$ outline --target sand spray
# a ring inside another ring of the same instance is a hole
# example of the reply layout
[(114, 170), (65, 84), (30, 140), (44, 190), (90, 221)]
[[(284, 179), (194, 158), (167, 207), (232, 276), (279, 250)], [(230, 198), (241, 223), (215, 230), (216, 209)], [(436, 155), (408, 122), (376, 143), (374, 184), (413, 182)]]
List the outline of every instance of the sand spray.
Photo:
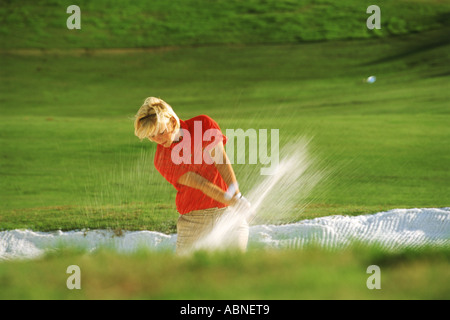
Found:
[(273, 224), (288, 223), (299, 219), (302, 211), (308, 202), (307, 198), (315, 186), (326, 177), (326, 169), (318, 169), (316, 160), (310, 151), (311, 139), (302, 137), (282, 149), (280, 153), (280, 160), (277, 167), (271, 175), (262, 176), (245, 195), (251, 206), (239, 205), (228, 208), (217, 221), (211, 232), (199, 240), (196, 244), (194, 250), (212, 250), (229, 249), (228, 243), (233, 243), (229, 237), (233, 236), (233, 231), (247, 221), (248, 225), (259, 224)]

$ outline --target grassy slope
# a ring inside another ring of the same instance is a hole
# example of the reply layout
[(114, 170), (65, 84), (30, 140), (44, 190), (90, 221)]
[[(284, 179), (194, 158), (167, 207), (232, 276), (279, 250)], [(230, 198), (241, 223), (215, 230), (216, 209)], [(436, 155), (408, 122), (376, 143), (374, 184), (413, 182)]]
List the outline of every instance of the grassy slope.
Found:
[[(82, 30), (66, 30), (66, 9), (72, 2), (47, 0), (37, 5), (32, 1), (2, 1), (0, 7), (2, 49), (43, 48), (51, 51), (46, 56), (31, 50), (25, 55), (1, 54), (1, 108), (1, 228), (27, 227), (42, 230), (56, 229), (120, 227), (135, 229), (151, 228), (169, 232), (174, 231), (173, 189), (150, 169), (154, 146), (138, 143), (132, 135), (130, 118), (144, 97), (153, 94), (167, 99), (184, 118), (208, 111), (225, 128), (280, 128), (282, 143), (287, 144), (299, 133), (314, 136), (314, 147), (331, 176), (312, 196), (304, 217), (336, 213), (354, 214), (384, 210), (392, 207), (448, 205), (445, 164), (448, 160), (447, 99), (448, 47), (446, 26), (449, 6), (446, 2), (413, 0), (377, 2), (382, 10), (382, 29), (369, 31), (365, 26), (367, 4), (358, 0), (330, 1), (255, 0), (251, 1), (171, 1), (169, 10), (165, 0), (121, 2), (112, 6), (104, 1), (78, 1), (82, 14)], [(89, 48), (151, 47), (175, 45), (289, 43), (320, 40), (370, 38), (379, 40), (358, 42), (349, 41), (298, 45), (213, 47), (159, 49), (133, 53), (99, 54)], [(255, 170), (246, 166), (236, 166), (242, 185), (248, 189), (255, 183)], [(361, 79), (375, 73), (380, 80), (371, 86), (361, 84)], [(51, 48), (87, 48), (77, 53), (52, 52)], [(405, 34), (434, 29), (438, 31), (391, 39), (384, 36)]]
[[(449, 160), (448, 93), (448, 44), (443, 40), (445, 32), (432, 32), (400, 39), (276, 46), (220, 47), (162, 50), (124, 54), (103, 54), (3, 55), (1, 95), (2, 189), (2, 228), (29, 227), (42, 230), (97, 227), (148, 228), (172, 232), (176, 215), (173, 211), (174, 190), (152, 168), (153, 144), (139, 142), (133, 135), (131, 117), (147, 95), (161, 96), (175, 107), (182, 119), (206, 112), (220, 122), (222, 128), (280, 128), (280, 144), (287, 144), (298, 135), (314, 136), (313, 146), (324, 166), (332, 174), (312, 195), (306, 214), (358, 213), (378, 211), (394, 207), (449, 206), (448, 165)], [(249, 190), (259, 177), (252, 166), (235, 165), (245, 191)], [(361, 79), (371, 74), (379, 76), (374, 85), (363, 84)]]
[[(399, 39), (337, 42), (297, 45), (237, 47), (211, 47), (114, 54), (85, 53), (40, 55), (2, 55), (1, 100), (2, 228), (28, 227), (39, 230), (114, 227), (174, 231), (174, 190), (152, 168), (153, 144), (139, 142), (133, 135), (131, 117), (147, 95), (161, 96), (174, 106), (182, 119), (205, 112), (218, 120), (223, 128), (280, 128), (280, 144), (285, 145), (298, 135), (314, 136), (313, 148), (322, 164), (332, 174), (313, 193), (304, 217), (337, 213), (365, 213), (400, 207), (449, 206), (448, 169), (449, 155), (448, 98), (448, 43), (443, 41), (445, 33), (438, 31)], [(245, 192), (259, 179), (253, 166), (235, 165)], [(374, 85), (363, 84), (361, 79), (372, 74), (379, 76)]]
[(176, 0), (168, 2), (164, 0), (151, 0), (117, 1), (112, 5), (108, 0), (78, 0), (77, 4), (81, 10), (81, 30), (67, 30), (66, 21), (70, 15), (66, 13), (66, 8), (74, 3), (69, 0), (52, 0), (40, 1), (38, 6), (34, 0), (25, 0), (18, 2), (5, 0), (0, 5), (0, 48), (107, 48), (148, 47), (209, 44), (293, 43), (312, 41), (382, 37), (390, 35), (399, 35), (436, 29), (448, 24), (448, 15), (450, 11), (450, 4), (445, 1), (404, 0), (400, 1), (379, 0), (376, 4), (381, 8), (381, 30), (370, 31), (366, 27), (366, 21), (369, 16), (365, 11), (373, 2), (366, 0), (343, 0), (338, 2), (331, 0), (243, 0)]

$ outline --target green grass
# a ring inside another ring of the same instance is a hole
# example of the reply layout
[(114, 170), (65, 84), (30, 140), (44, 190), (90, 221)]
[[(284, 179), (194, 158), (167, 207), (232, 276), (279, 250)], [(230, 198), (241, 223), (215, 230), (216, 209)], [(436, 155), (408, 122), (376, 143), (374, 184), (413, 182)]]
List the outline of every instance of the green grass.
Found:
[[(142, 52), (102, 53), (2, 54), (0, 127), (1, 229), (30, 228), (37, 230), (103, 228), (150, 229), (173, 233), (177, 216), (174, 204), (175, 190), (153, 168), (154, 144), (139, 141), (133, 134), (132, 117), (146, 96), (160, 96), (171, 104), (182, 119), (205, 113), (217, 120), (223, 129), (280, 129), (280, 145), (287, 145), (298, 136), (314, 137), (310, 147), (317, 160), (317, 170), (326, 170), (328, 175), (304, 201), (310, 204), (300, 216), (294, 212), (293, 220), (332, 214), (360, 214), (402, 207), (449, 207), (449, 178), (450, 144), (448, 76), (448, 44), (444, 30), (404, 37), (380, 40), (344, 41), (297, 45), (216, 47), (183, 48)], [(255, 165), (234, 165), (245, 194), (261, 178)], [(379, 78), (373, 85), (363, 83), (362, 79), (373, 74)]]
[[(450, 143), (448, 2), (415, 0), (377, 2), (381, 9), (381, 30), (369, 31), (366, 27), (368, 1), (293, 1), (289, 0), (213, 1), (185, 0), (169, 1), (123, 1), (111, 6), (109, 1), (76, 1), (82, 12), (82, 30), (66, 30), (66, 9), (73, 1), (39, 1), (24, 1), (0, 1), (0, 230), (27, 228), (38, 231), (84, 229), (154, 230), (173, 234), (178, 216), (174, 206), (175, 190), (153, 168), (154, 145), (134, 138), (132, 118), (146, 96), (158, 96), (169, 102), (183, 120), (204, 113), (217, 120), (223, 129), (280, 129), (280, 145), (287, 146), (300, 136), (312, 137), (311, 151), (316, 160), (314, 169), (327, 175), (305, 199), (301, 198), (285, 217), (285, 222), (334, 214), (356, 215), (398, 208), (450, 206)], [(270, 251), (250, 250), (245, 256), (231, 253), (199, 254), (185, 258), (166, 253), (142, 252), (126, 256), (104, 251), (89, 253), (62, 248), (40, 260), (0, 262), (0, 299), (424, 299), (448, 299), (449, 260), (448, 249), (426, 249), (388, 253), (375, 248), (357, 248), (344, 251), (328, 252), (313, 248), (299, 251)], [(261, 179), (258, 166), (234, 165), (244, 195)], [(82, 271), (82, 291), (67, 290), (67, 265), (78, 264)], [(382, 290), (368, 290), (366, 268), (373, 264), (381, 266)], [(374, 74), (378, 80), (370, 86), (362, 80)]]
[(40, 1), (39, 6), (31, 0), (17, 2), (4, 0), (0, 5), (0, 47), (8, 49), (21, 48), (116, 48), (219, 44), (295, 43), (313, 41), (374, 38), (428, 31), (448, 26), (450, 4), (446, 1), (405, 0), (401, 1), (378, 0), (376, 4), (381, 8), (381, 30), (368, 30), (365, 21), (371, 16), (365, 12), (373, 2), (365, 0), (343, 0), (338, 2), (331, 0), (305, 0), (301, 1), (287, 0), (175, 0), (170, 2), (170, 7), (165, 0), (142, 0), (109, 2), (104, 0), (96, 1), (80, 0), (76, 3), (81, 9), (81, 30), (67, 30), (66, 21), (70, 15), (66, 13), (67, 7), (74, 4), (71, 0), (52, 0)]
[[(261, 251), (251, 251), (244, 255), (235, 253), (211, 253), (199, 252), (190, 257), (178, 257), (171, 254), (142, 252), (126, 255), (115, 254), (105, 251), (89, 254), (68, 249), (61, 250), (42, 259), (31, 261), (13, 261), (0, 264), (0, 286), (9, 290), (0, 290), (0, 299), (107, 299), (238, 300), (242, 299), (259, 300), (340, 299), (448, 299), (450, 295), (449, 287), (444, 285), (450, 280), (448, 250), (438, 249), (406, 250), (394, 253), (387, 253), (378, 249), (361, 247), (342, 251), (331, 252), (313, 248), (301, 250)], [(70, 276), (66, 271), (69, 265), (79, 265), (81, 274), (81, 290), (69, 290), (66, 286), (66, 280)], [(380, 266), (380, 279), (381, 289), (368, 290), (366, 283), (371, 273), (366, 273), (370, 264)], [(280, 312), (272, 310), (275, 315)]]

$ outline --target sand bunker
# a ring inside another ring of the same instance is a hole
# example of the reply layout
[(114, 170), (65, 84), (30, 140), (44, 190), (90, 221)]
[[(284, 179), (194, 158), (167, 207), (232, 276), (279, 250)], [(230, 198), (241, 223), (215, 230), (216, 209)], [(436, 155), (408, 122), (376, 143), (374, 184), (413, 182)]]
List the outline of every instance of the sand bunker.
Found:
[[(450, 246), (450, 208), (424, 208), (422, 209), (397, 209), (370, 215), (350, 216), (330, 216), (283, 225), (256, 225), (250, 227), (249, 250), (257, 248), (282, 248), (301, 249), (306, 245), (314, 243), (319, 246), (330, 249), (344, 248), (355, 242), (371, 244), (378, 244), (389, 251), (404, 248), (418, 248), (424, 246)], [(109, 248), (120, 253), (131, 253), (141, 249), (156, 251), (175, 251), (176, 234), (169, 235), (152, 231), (125, 231), (119, 236), (112, 231), (106, 230), (39, 232), (28, 230), (11, 230), (0, 232), (0, 259), (5, 260), (21, 258), (37, 258), (48, 252), (63, 247), (81, 248), (91, 253), (100, 248)]]

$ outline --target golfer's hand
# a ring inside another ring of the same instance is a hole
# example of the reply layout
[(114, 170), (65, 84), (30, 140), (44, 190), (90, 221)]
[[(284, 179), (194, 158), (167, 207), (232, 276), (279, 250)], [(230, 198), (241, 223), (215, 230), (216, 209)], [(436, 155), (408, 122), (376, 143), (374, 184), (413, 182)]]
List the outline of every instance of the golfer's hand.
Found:
[(226, 192), (224, 196), (225, 199), (228, 200), (232, 200), (236, 195), (240, 194), (239, 187), (237, 182), (233, 182), (235, 183), (231, 183)]
[(251, 204), (241, 193), (237, 193), (231, 200), (231, 206), (236, 207), (240, 209), (249, 209), (251, 206)]

